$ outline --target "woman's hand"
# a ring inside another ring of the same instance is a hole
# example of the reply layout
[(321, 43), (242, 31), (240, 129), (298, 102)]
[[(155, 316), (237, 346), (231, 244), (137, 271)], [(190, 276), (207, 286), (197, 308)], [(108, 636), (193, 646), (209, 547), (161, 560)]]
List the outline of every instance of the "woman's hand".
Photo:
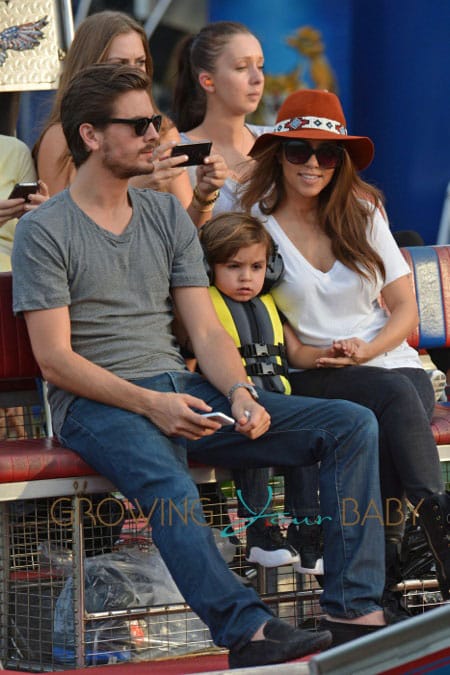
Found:
[(23, 198), (0, 200), (0, 227), (10, 220), (15, 218), (19, 218), (25, 213), (34, 209), (49, 198), (49, 194), (47, 186), (43, 181), (39, 181), (39, 192), (30, 195), (27, 201)]
[(206, 157), (203, 164), (198, 166), (196, 171), (197, 183), (194, 194), (187, 209), (188, 213), (195, 225), (199, 228), (208, 220), (211, 218), (215, 203), (218, 197), (218, 191), (223, 185), (227, 176), (227, 167), (224, 160), (220, 154), (214, 154)]
[(196, 185), (197, 191), (200, 197), (206, 200), (214, 192), (222, 187), (226, 179), (228, 170), (225, 162), (222, 156), (216, 153), (208, 156), (204, 159), (204, 163), (198, 166), (196, 170), (197, 186)]
[(31, 211), (35, 209), (40, 205), (49, 199), (50, 196), (48, 187), (44, 181), (40, 180), (38, 181), (39, 187), (39, 191), (36, 193), (30, 195), (28, 199), (24, 206), (24, 211), (27, 212)]
[(354, 337), (335, 341), (329, 351), (329, 355), (323, 356), (317, 359), (316, 364), (318, 368), (329, 367), (334, 367), (338, 368), (350, 365), (360, 365), (370, 360), (373, 356), (370, 348), (370, 344), (359, 338)]
[(18, 198), (16, 199), (8, 199), (0, 200), (0, 227), (10, 220), (16, 218), (20, 218), (24, 212), (25, 198)]

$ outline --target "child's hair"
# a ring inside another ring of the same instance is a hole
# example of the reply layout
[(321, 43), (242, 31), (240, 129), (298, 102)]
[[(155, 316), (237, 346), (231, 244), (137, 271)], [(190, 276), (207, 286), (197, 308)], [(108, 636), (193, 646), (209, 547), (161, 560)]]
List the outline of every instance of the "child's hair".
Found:
[(206, 260), (210, 267), (219, 263), (225, 263), (229, 260), (242, 248), (258, 244), (266, 245), (267, 261), (274, 251), (274, 245), (271, 237), (259, 219), (248, 213), (236, 212), (224, 212), (210, 220), (200, 229), (199, 235), (204, 251)]

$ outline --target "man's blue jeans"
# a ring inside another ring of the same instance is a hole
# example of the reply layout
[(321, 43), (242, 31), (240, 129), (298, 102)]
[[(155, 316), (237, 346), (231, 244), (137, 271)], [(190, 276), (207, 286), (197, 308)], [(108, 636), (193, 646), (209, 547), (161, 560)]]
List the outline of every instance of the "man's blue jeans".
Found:
[[(232, 575), (217, 549), (210, 529), (205, 522), (196, 487), (188, 473), (187, 456), (206, 464), (233, 468), (243, 466), (293, 466), (321, 461), (320, 476), (321, 514), (324, 519), (325, 553), (325, 585), (321, 600), (323, 610), (333, 616), (352, 618), (377, 610), (384, 584), (384, 544), (379, 487), (377, 424), (373, 413), (353, 403), (281, 395), (259, 390), (261, 402), (271, 414), (271, 428), (262, 438), (251, 441), (228, 426), (201, 441), (189, 442), (182, 438), (168, 438), (145, 417), (79, 397), (71, 405), (60, 435), (62, 443), (77, 452), (100, 473), (109, 478), (125, 496), (138, 502), (144, 513), (151, 512), (152, 536), (176, 583), (187, 602), (208, 626), (216, 644), (237, 647), (247, 642), (261, 624), (270, 617), (270, 612), (252, 589), (246, 589)], [(214, 408), (230, 415), (230, 406), (225, 397), (199, 375), (186, 372), (177, 372), (137, 381), (137, 385), (160, 391), (185, 392), (207, 401)]]

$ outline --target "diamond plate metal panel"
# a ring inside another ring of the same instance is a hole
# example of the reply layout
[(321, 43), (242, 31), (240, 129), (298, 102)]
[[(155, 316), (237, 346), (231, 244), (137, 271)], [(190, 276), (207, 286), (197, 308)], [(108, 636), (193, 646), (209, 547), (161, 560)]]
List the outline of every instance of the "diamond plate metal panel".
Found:
[(0, 91), (17, 91), (53, 89), (57, 88), (59, 76), (65, 55), (73, 35), (73, 26), (72, 13), (69, 0), (0, 0)]

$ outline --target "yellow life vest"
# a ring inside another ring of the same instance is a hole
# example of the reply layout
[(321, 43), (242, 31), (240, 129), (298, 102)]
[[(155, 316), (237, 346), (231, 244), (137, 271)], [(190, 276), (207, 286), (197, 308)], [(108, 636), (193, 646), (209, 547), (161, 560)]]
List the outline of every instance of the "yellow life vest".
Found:
[(222, 324), (232, 338), (239, 350), (247, 373), (255, 384), (267, 390), (290, 394), (291, 386), (286, 376), (288, 372), (288, 366), (281, 319), (271, 294), (264, 294), (246, 302), (238, 302), (221, 293), (216, 287), (210, 286), (209, 291), (216, 311)]

